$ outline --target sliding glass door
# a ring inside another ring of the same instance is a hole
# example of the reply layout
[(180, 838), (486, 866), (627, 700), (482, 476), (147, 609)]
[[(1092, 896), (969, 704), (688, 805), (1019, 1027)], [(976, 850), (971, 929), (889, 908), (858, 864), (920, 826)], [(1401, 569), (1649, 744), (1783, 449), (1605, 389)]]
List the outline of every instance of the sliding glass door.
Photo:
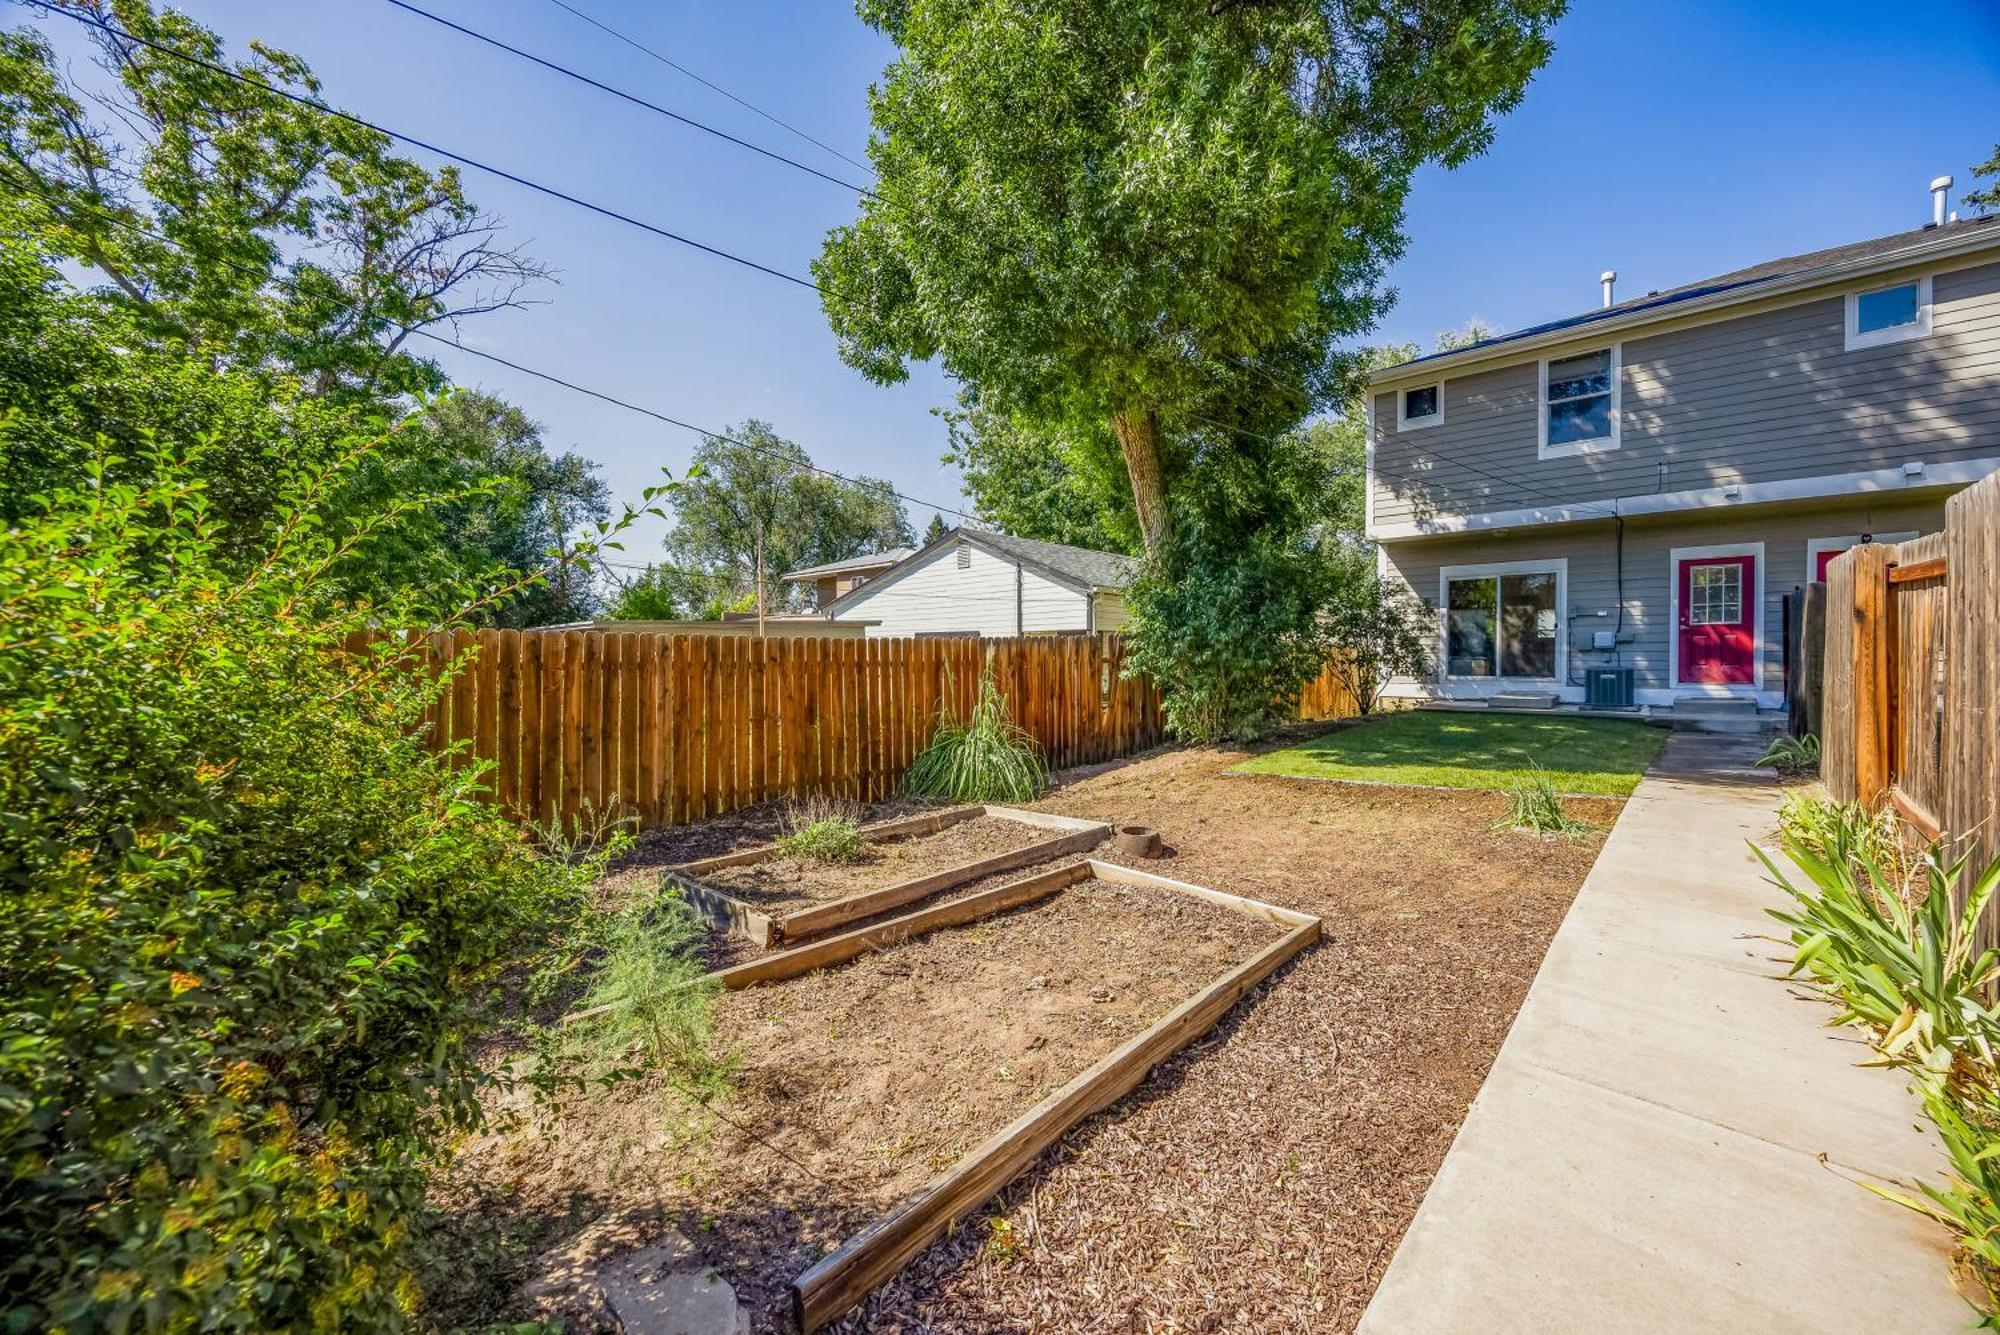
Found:
[(1559, 575), (1556, 569), (1456, 573), (1445, 570), (1445, 673), (1447, 677), (1552, 680), (1558, 676), (1558, 641), (1560, 632)]

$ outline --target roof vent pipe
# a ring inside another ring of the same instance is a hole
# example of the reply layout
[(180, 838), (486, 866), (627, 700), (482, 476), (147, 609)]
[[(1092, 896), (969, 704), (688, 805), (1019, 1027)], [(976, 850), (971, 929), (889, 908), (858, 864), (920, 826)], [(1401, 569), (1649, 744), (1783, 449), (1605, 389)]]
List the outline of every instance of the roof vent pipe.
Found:
[(1607, 269), (1601, 273), (1600, 278), (1602, 290), (1602, 304), (1606, 309), (1614, 304), (1614, 287), (1617, 276), (1616, 271)]
[(1932, 226), (1943, 226), (1947, 219), (1947, 194), (1953, 183), (1953, 176), (1945, 175), (1933, 179), (1929, 186), (1932, 196)]

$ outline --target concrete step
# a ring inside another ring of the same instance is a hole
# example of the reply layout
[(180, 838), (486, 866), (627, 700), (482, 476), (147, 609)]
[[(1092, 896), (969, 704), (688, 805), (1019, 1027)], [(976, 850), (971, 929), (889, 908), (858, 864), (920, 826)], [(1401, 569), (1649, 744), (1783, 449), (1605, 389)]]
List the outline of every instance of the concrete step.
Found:
[(1676, 716), (1725, 718), (1757, 716), (1758, 706), (1754, 700), (1742, 698), (1722, 698), (1689, 697), (1676, 700), (1672, 707)]
[(1553, 692), (1517, 691), (1497, 692), (1488, 698), (1490, 706), (1497, 709), (1554, 709), (1559, 702), (1559, 697)]

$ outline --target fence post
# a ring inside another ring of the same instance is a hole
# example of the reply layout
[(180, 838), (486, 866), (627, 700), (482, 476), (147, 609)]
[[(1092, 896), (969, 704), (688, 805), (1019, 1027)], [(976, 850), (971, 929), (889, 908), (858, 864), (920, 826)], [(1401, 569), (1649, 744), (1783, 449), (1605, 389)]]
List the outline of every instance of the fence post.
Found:
[(1852, 712), (1855, 800), (1870, 807), (1880, 800), (1891, 782), (1891, 748), (1893, 744), (1891, 701), (1890, 619), (1888, 573), (1896, 555), (1893, 545), (1870, 544), (1852, 549), (1841, 558), (1852, 562), (1853, 593), (1852, 676)]

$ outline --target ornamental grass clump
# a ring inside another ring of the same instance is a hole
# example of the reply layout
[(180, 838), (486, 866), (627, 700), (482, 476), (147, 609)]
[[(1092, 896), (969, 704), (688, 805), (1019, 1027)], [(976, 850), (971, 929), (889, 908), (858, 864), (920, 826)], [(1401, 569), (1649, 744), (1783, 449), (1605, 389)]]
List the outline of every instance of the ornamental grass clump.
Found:
[(1911, 860), (1918, 870), (1915, 885), (1883, 854), (1881, 822), (1862, 809), (1821, 800), (1813, 819), (1798, 812), (1781, 837), (1784, 851), (1803, 878), (1795, 882), (1778, 861), (1758, 850), (1775, 883), (1791, 895), (1796, 907), (1770, 912), (1789, 929), (1794, 955), (1789, 974), (1809, 977), (1840, 1007), (1832, 1023), (1869, 1030), (1876, 1054), (1871, 1064), (1899, 1067), (1909, 1078), (1947, 1150), (1953, 1173), (1944, 1183), (1918, 1183), (1916, 1194), (1874, 1183), (1869, 1189), (1944, 1224), (1957, 1235), (1962, 1273), (1978, 1292), (1970, 1295), (1986, 1329), (2000, 1329), (2000, 1103), (2000, 1016), (1989, 1000), (2000, 975), (2000, 952), (1976, 946), (1978, 926), (2000, 887), (2000, 859), (1972, 877), (1967, 857), (1947, 862), (1936, 845)]
[(1551, 778), (1536, 765), (1529, 775), (1515, 783), (1510, 792), (1508, 813), (1498, 824), (1547, 836), (1576, 837), (1589, 833), (1589, 826), (1568, 816), (1563, 810), (1560, 797)]
[(990, 667), (981, 676), (975, 707), (964, 724), (941, 710), (931, 741), (913, 760), (904, 778), (904, 789), (909, 795), (957, 802), (1026, 801), (1036, 797), (1046, 782), (1045, 766), (1033, 737), (1009, 719), (1006, 700), (999, 692)]

